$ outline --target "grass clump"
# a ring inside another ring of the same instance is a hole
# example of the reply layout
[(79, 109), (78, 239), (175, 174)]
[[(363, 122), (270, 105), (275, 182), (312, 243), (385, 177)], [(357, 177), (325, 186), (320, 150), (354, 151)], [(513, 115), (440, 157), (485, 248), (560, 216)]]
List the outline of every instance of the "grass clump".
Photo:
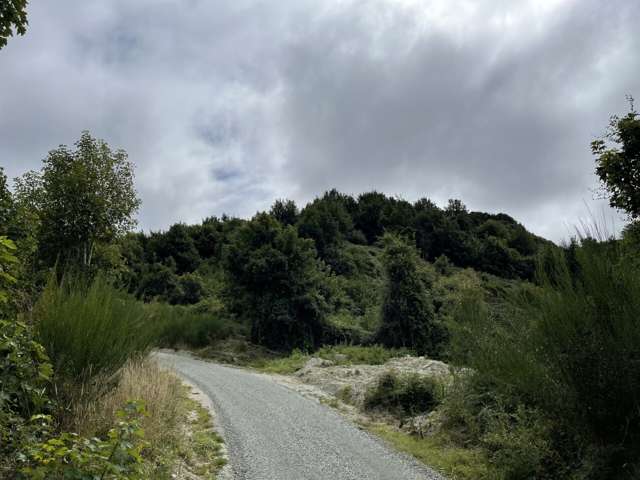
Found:
[(302, 368), (311, 357), (309, 354), (304, 353), (298, 349), (294, 349), (291, 354), (285, 357), (267, 358), (259, 359), (250, 363), (252, 367), (268, 373), (282, 374), (284, 375), (293, 373)]
[(266, 355), (250, 362), (248, 365), (268, 373), (291, 374), (302, 368), (311, 357), (318, 357), (330, 361), (337, 365), (378, 365), (383, 364), (391, 359), (411, 354), (410, 350), (402, 348), (389, 349), (379, 345), (368, 346), (352, 345), (331, 345), (322, 347), (313, 353), (306, 353), (296, 348), (286, 357)]
[(399, 375), (392, 370), (383, 374), (374, 386), (367, 390), (364, 400), (364, 409), (369, 410), (380, 409), (404, 416), (409, 415), (415, 415), (433, 410), (440, 402), (440, 387), (434, 379), (416, 374)]
[(318, 350), (315, 355), (341, 365), (361, 364), (372, 365), (381, 365), (394, 358), (400, 357), (413, 354), (411, 350), (404, 348), (386, 348), (380, 345), (363, 346), (359, 345), (344, 345), (332, 345), (323, 347)]
[(77, 383), (81, 383), (98, 375), (108, 375), (117, 371), (133, 355), (147, 351), (153, 343), (156, 333), (147, 321), (148, 317), (142, 304), (113, 287), (104, 276), (99, 275), (90, 282), (79, 277), (68, 276), (59, 281), (53, 275), (34, 309), (33, 318), (37, 335), (52, 360), (56, 373)]

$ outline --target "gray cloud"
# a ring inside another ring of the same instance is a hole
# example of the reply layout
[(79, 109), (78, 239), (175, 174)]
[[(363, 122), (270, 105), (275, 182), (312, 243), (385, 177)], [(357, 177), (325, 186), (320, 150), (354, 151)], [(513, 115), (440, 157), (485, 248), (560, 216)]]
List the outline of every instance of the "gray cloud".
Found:
[(372, 0), (207, 2), (194, 0), (77, 2), (65, 1), (30, 4), (30, 27), (26, 37), (13, 39), (0, 53), (0, 162), (12, 177), (37, 166), (48, 150), (62, 143), (72, 144), (83, 128), (128, 152), (137, 165), (137, 183), (144, 203), (139, 217), (143, 228), (163, 228), (178, 220), (189, 221), (224, 212), (244, 216), (268, 207), (274, 198), (289, 197), (303, 202), (333, 186), (354, 194), (374, 188), (412, 200), (426, 195), (443, 204), (449, 197), (461, 197), (472, 209), (506, 211), (540, 234), (560, 240), (590, 209), (611, 219), (619, 216), (591, 199), (596, 182), (588, 142), (602, 131), (610, 114), (626, 110), (624, 95), (640, 91), (640, 38), (634, 33), (640, 16), (640, 5), (634, 0), (463, 1)]

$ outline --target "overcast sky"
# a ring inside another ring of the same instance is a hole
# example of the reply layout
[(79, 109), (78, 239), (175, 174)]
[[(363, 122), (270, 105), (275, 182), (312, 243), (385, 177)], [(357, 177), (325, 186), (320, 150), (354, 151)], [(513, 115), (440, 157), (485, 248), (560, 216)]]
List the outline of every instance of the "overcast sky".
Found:
[(196, 222), (207, 216), (225, 213), (247, 217), (269, 206), (275, 198), (291, 198), (302, 204), (330, 187), (354, 194), (374, 189), (412, 201), (426, 196), (443, 205), (448, 198), (461, 198), (472, 210), (507, 212), (538, 234), (557, 241), (568, 236), (571, 228), (590, 213), (621, 225), (621, 216), (594, 199), (595, 177), (588, 143), (603, 132), (611, 114), (627, 112), (625, 93), (640, 96), (640, 0), (219, 0), (174, 0), (32, 1), (29, 6), (29, 30), (24, 37), (12, 38), (0, 54), (0, 163), (12, 178), (38, 166), (51, 148), (76, 142), (84, 128), (116, 148), (124, 148), (136, 165), (137, 187), (143, 202), (138, 221), (143, 229), (162, 229), (177, 221)]

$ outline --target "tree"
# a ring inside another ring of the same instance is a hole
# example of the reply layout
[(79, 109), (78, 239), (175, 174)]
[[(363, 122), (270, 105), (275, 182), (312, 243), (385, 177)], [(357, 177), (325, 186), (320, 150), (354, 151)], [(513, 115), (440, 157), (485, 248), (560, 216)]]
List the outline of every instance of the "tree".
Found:
[(605, 195), (609, 200), (611, 206), (617, 209), (625, 211), (631, 218), (636, 219), (640, 217), (640, 115), (634, 110), (633, 99), (629, 96), (630, 106), (630, 112), (623, 117), (612, 116), (608, 130), (604, 138), (593, 141), (591, 145), (592, 152), (596, 157), (596, 172), (601, 182)]
[(298, 209), (294, 201), (282, 199), (276, 200), (271, 208), (270, 213), (274, 218), (284, 225), (295, 225), (298, 215)]
[(13, 206), (13, 200), (7, 184), (7, 178), (2, 167), (0, 167), (0, 235), (5, 235), (8, 233), (9, 225), (12, 216)]
[(443, 331), (440, 325), (436, 324), (433, 303), (419, 269), (419, 255), (415, 247), (411, 245), (402, 237), (392, 234), (387, 234), (383, 237), (384, 247), (383, 261), (386, 273), (386, 281), (382, 312), (382, 323), (377, 336), (379, 342), (388, 347), (405, 347), (414, 349), (419, 353), (436, 354), (440, 343), (443, 338)]
[(47, 265), (51, 265), (59, 259), (90, 267), (97, 242), (107, 243), (130, 230), (136, 223), (133, 217), (140, 204), (133, 183), (134, 178), (133, 167), (124, 150), (112, 151), (105, 141), (95, 139), (85, 130), (73, 151), (63, 145), (49, 153), (40, 172), (28, 172), (17, 185), (19, 196), (29, 204), (39, 219), (38, 242), (39, 258)]
[(201, 259), (193, 239), (189, 232), (190, 228), (183, 223), (178, 223), (171, 226), (167, 232), (157, 233), (152, 233), (149, 242), (148, 246), (155, 260), (165, 262), (171, 257), (175, 263), (176, 269), (176, 273), (180, 274), (192, 272), (200, 265)]
[(227, 279), (227, 295), (234, 312), (250, 321), (252, 341), (273, 349), (287, 351), (294, 348), (313, 349), (321, 345), (324, 331), (324, 321), (326, 310), (326, 303), (321, 291), (321, 285), (324, 280), (312, 240), (299, 237), (294, 226), (283, 226), (267, 213), (257, 214), (253, 219), (237, 229), (230, 242), (224, 249), (223, 262)]
[(353, 222), (343, 202), (342, 196), (335, 189), (324, 194), (322, 198), (317, 198), (303, 209), (299, 216), (297, 225), (300, 236), (313, 239), (319, 256), (336, 270), (342, 273), (345, 267), (341, 262), (340, 247), (353, 230)]
[(14, 35), (14, 31), (20, 35), (24, 35), (26, 32), (26, 28), (28, 23), (26, 10), (27, 0), (0, 0), (0, 49), (6, 46), (8, 38)]
[(376, 239), (384, 233), (383, 216), (383, 210), (388, 201), (386, 196), (382, 193), (373, 191), (359, 195), (358, 199), (357, 208), (354, 219), (356, 228), (363, 232), (369, 244), (374, 243)]

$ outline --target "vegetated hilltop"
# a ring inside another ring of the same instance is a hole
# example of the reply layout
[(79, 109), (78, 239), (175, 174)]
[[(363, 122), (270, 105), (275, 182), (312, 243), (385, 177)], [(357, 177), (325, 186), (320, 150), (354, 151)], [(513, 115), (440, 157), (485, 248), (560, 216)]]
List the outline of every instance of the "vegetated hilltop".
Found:
[[(418, 253), (415, 259), (419, 281), (426, 287), (429, 307), (441, 321), (449, 312), (452, 292), (474, 285), (484, 285), (494, 292), (522, 280), (531, 280), (534, 274), (536, 254), (544, 247), (553, 246), (550, 242), (532, 234), (508, 215), (469, 212), (460, 200), (451, 200), (446, 208), (440, 208), (425, 198), (412, 203), (376, 192), (363, 193), (356, 198), (331, 190), (299, 210), (292, 201), (277, 200), (268, 213), (260, 213), (250, 220), (211, 217), (196, 225), (175, 224), (163, 232), (129, 234), (120, 244), (123, 261), (121, 279), (132, 294), (145, 301), (157, 300), (176, 305), (192, 305), (191, 310), (219, 317), (231, 329), (250, 332), (253, 341), (273, 349), (312, 348), (338, 340), (356, 342), (372, 340), (379, 327), (385, 280), (384, 235), (394, 234)], [(181, 341), (202, 346), (209, 344), (205, 330)]]

